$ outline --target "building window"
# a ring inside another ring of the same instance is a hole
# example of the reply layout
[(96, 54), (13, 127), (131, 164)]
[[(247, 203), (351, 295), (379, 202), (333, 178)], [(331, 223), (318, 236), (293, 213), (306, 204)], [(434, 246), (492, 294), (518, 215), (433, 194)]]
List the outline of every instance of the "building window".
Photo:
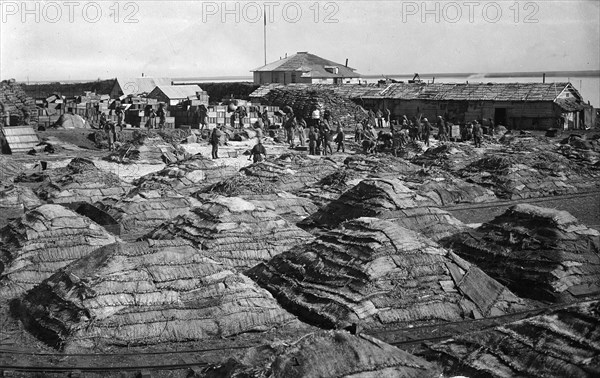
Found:
[(291, 74), (291, 83), (296, 83), (296, 74), (297, 73), (293, 72)]

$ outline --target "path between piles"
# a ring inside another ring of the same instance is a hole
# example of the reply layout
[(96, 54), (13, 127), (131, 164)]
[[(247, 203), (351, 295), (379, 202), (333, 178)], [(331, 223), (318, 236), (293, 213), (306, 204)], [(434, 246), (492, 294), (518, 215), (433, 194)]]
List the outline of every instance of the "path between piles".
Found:
[[(564, 195), (559, 195), (555, 196), (499, 201), (479, 203), (468, 203), (445, 206), (441, 207), (463, 222), (472, 223), (481, 223), (490, 221), (495, 217), (502, 214), (505, 210), (514, 205), (521, 203), (535, 204), (538, 206), (549, 207), (567, 211), (589, 227), (600, 230), (600, 191), (590, 191)], [(591, 199), (588, 201), (581, 201), (584, 199)]]
[[(9, 349), (0, 344), (0, 372), (28, 372), (57, 373), (90, 372), (116, 374), (122, 371), (136, 372), (184, 370), (195, 370), (210, 364), (222, 362), (225, 357), (224, 351), (233, 352), (258, 346), (259, 342), (240, 344), (234, 341), (227, 341), (217, 344), (213, 342), (212, 346), (190, 350), (172, 351), (150, 351), (129, 352), (121, 350), (116, 353), (81, 354), (37, 353), (23, 350)], [(386, 329), (370, 331), (370, 335), (406, 351), (413, 352), (426, 343), (432, 343), (467, 333), (488, 329), (512, 322), (521, 320), (571, 306), (576, 304), (600, 299), (600, 295), (570, 303), (558, 304), (505, 315), (479, 319), (440, 323), (422, 326), (397, 329)]]

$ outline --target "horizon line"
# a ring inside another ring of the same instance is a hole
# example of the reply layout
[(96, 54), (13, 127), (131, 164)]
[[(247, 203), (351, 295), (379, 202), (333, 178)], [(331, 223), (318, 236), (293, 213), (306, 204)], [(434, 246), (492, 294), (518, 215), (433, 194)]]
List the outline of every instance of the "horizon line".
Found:
[[(600, 70), (578, 70), (576, 71), (524, 71), (479, 73), (475, 72), (449, 73), (427, 73), (419, 74), (419, 76), (444, 78), (445, 77), (460, 77), (481, 76), (480, 79), (488, 78), (511, 77), (527, 77), (542, 76), (546, 73), (546, 77), (577, 76), (575, 77), (600, 77)], [(201, 76), (173, 77), (172, 81), (187, 81), (196, 80), (200, 81), (217, 80), (226, 80), (253, 81), (253, 76), (248, 76), (233, 75), (229, 76)], [(109, 77), (111, 78), (97, 79), (39, 80), (14, 80), (18, 83), (31, 85), (40, 84), (63, 83), (83, 83), (112, 80), (117, 77)], [(368, 74), (360, 75), (361, 78), (369, 79), (403, 77), (401, 78), (413, 77), (415, 73), (410, 74), (406, 73), (402, 74)], [(154, 76), (144, 76), (151, 78)], [(5, 81), (11, 79), (1, 79)]]

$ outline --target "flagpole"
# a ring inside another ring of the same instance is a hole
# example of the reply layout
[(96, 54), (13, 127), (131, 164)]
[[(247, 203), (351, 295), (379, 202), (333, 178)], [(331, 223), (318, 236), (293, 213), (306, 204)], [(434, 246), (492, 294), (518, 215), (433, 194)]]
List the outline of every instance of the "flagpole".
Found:
[(267, 46), (266, 37), (266, 24), (267, 26), (266, 17), (266, 10), (265, 8), (263, 17), (264, 21), (264, 34), (263, 38), (264, 42), (264, 63), (266, 66), (267, 62), (267, 54), (266, 50)]

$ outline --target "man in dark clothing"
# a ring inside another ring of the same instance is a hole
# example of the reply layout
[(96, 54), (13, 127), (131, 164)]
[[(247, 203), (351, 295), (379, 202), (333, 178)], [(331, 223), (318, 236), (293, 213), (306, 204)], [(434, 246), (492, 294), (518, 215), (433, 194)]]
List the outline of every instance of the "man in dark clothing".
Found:
[(367, 154), (375, 152), (376, 148), (377, 145), (375, 141), (369, 138), (365, 138), (362, 142), (363, 151), (366, 155)]
[(208, 110), (204, 104), (202, 104), (197, 108), (199, 126), (201, 133), (203, 130), (207, 125), (206, 118), (207, 118)]
[(316, 155), (317, 145), (317, 141), (319, 140), (319, 136), (318, 131), (315, 131), (315, 129), (312, 125), (309, 129), (308, 137), (309, 141), (309, 154), (312, 155)]
[(268, 130), (271, 123), (269, 118), (268, 111), (265, 109), (261, 115), (261, 119), (262, 118), (265, 130)]
[(243, 129), (244, 127), (244, 118), (247, 117), (248, 114), (245, 106), (238, 106), (238, 109), (237, 107), (236, 112), (238, 116), (239, 125), (239, 129)]
[(438, 130), (438, 139), (440, 142), (444, 142), (448, 140), (447, 135), (446, 124), (442, 116), (438, 116), (437, 122)]
[(392, 146), (393, 135), (389, 132), (385, 132), (382, 130), (378, 132), (377, 141), (382, 143), (384, 149), (385, 148), (391, 148)]
[(264, 157), (266, 157), (266, 150), (262, 143), (261, 139), (259, 138), (257, 143), (252, 149), (250, 152), (250, 156), (248, 160), (252, 157), (254, 163), (256, 163), (264, 160)]
[(341, 125), (338, 125), (336, 133), (335, 140), (334, 140), (337, 144), (337, 152), (341, 151), (340, 150), (340, 148), (344, 154), (345, 150), (345, 135), (343, 129)]
[(331, 136), (330, 135), (331, 131), (328, 123), (326, 119), (325, 118), (322, 122), (321, 120), (319, 131), (319, 135), (320, 143), (323, 149), (323, 155), (327, 155), (327, 149), (329, 149), (331, 155), (332, 154), (333, 154), (332, 148), (330, 144), (330, 140)]
[(294, 117), (293, 113), (287, 113), (286, 118), (284, 125), (284, 127), (286, 135), (286, 140), (289, 145), (290, 148), (294, 148), (294, 137), (296, 130), (297, 126), (297, 122), (295, 117)]
[(165, 126), (166, 117), (166, 113), (164, 109), (163, 104), (161, 104), (160, 103), (159, 108), (156, 114), (158, 116), (159, 120), (159, 129), (163, 129)]
[(429, 146), (430, 144), (429, 138), (430, 140), (431, 125), (426, 117), (423, 120), (422, 133), (422, 137), (424, 142), (426, 146)]
[(220, 141), (220, 139), (222, 135), (221, 129), (222, 125), (218, 125), (220, 126), (215, 127), (212, 132), (210, 138), (210, 143), (212, 146), (212, 158), (214, 159), (218, 159), (218, 149)]

